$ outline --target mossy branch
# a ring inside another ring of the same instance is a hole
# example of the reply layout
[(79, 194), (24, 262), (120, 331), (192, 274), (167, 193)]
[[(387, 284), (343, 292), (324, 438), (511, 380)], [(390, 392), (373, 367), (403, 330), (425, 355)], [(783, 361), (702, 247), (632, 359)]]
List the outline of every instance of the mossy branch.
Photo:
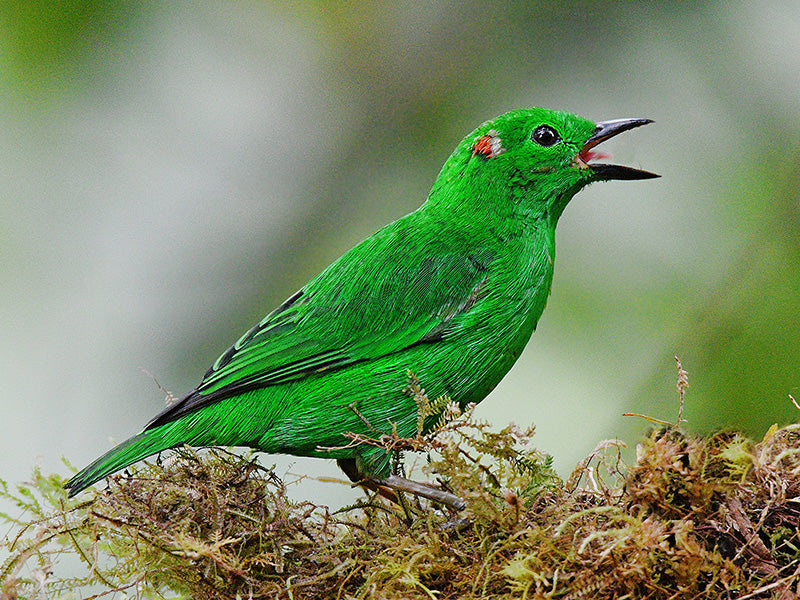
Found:
[[(220, 449), (182, 450), (109, 479), (108, 487), (67, 501), (60, 478), (35, 472), (32, 480), (11, 490), (3, 483), (0, 494), (25, 511), (25, 519), (3, 516), (12, 528), (6, 539), (10, 555), (1, 566), (2, 598), (67, 598), (94, 590), (97, 597), (288, 598), (609, 598), (794, 598), (800, 589), (800, 425), (771, 429), (758, 444), (730, 432), (694, 439), (671, 427), (653, 431), (638, 447), (636, 464), (628, 468), (620, 462), (618, 444), (606, 442), (581, 463), (566, 484), (555, 478), (548, 459), (531, 447), (532, 430), (511, 425), (497, 433), (468, 413), (431, 439), (429, 460), (422, 470), (468, 502), (457, 520), (414, 502), (415, 519), (409, 525), (405, 511), (376, 497), (338, 511), (288, 499), (283, 482), (249, 456), (243, 457)], [(64, 555), (77, 555), (83, 572), (71, 577), (60, 573)]]

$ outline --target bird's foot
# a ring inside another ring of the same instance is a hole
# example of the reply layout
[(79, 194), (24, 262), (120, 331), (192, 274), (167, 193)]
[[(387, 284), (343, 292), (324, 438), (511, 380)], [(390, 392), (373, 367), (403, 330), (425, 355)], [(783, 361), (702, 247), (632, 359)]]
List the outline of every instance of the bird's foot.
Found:
[(377, 485), (390, 488), (398, 491), (405, 492), (437, 502), (449, 507), (458, 512), (464, 510), (466, 506), (464, 500), (454, 494), (445, 491), (427, 484), (416, 482), (399, 477), (395, 475), (390, 475), (384, 479), (371, 480)]

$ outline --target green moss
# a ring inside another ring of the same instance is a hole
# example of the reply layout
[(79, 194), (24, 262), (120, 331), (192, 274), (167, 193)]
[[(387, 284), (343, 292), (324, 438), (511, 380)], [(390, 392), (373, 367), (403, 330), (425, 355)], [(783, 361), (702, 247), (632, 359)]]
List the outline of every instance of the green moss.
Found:
[[(32, 481), (10, 490), (4, 483), (0, 494), (25, 509), (25, 519), (11, 519), (10, 556), (2, 566), (3, 598), (65, 598), (85, 595), (91, 589), (107, 597), (266, 598), (597, 598), (664, 598), (795, 597), (800, 579), (800, 425), (771, 430), (759, 444), (727, 432), (694, 439), (673, 428), (652, 431), (638, 447), (636, 464), (627, 469), (620, 463), (616, 444), (602, 443), (565, 484), (555, 477), (548, 459), (531, 447), (532, 430), (511, 425), (496, 433), (470, 416), (446, 423), (437, 435), (405, 442), (405, 447), (429, 447), (429, 460), (422, 471), (467, 501), (467, 510), (456, 515), (406, 497), (405, 510), (372, 495), (356, 506), (332, 512), (326, 507), (288, 500), (281, 480), (252, 460), (220, 449), (179, 450), (162, 461), (140, 464), (125, 475), (110, 477), (108, 487), (67, 501), (60, 478), (35, 472)], [(66, 555), (78, 556), (83, 570), (71, 578), (60, 571)], [(392, 448), (404, 447), (400, 440), (386, 440)]]

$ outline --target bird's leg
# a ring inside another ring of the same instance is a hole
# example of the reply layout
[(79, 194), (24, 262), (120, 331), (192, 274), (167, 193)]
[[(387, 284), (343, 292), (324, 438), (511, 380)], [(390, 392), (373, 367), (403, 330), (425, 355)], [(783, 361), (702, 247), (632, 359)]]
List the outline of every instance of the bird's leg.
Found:
[(396, 492), (391, 488), (380, 484), (375, 481), (368, 479), (362, 479), (354, 484), (358, 485), (368, 490), (372, 491), (394, 503), (395, 504), (401, 505), (401, 503)]
[(351, 459), (337, 459), (336, 462), (339, 467), (351, 481), (354, 485), (358, 485), (370, 491), (374, 492), (396, 504), (400, 504), (396, 493), (389, 487), (380, 485), (375, 481), (364, 476), (357, 467), (355, 460)]
[(467, 505), (461, 498), (453, 494), (426, 484), (411, 481), (393, 474), (384, 479), (372, 479), (361, 473), (353, 459), (337, 459), (337, 464), (351, 481), (365, 488), (375, 492), (397, 504), (402, 505), (396, 492), (407, 492), (445, 505), (457, 511), (463, 510)]
[(457, 511), (463, 510), (466, 506), (465, 501), (453, 494), (429, 485), (405, 479), (395, 475), (390, 475), (386, 478), (369, 480), (380, 486), (387, 487), (400, 492), (407, 492), (445, 505)]

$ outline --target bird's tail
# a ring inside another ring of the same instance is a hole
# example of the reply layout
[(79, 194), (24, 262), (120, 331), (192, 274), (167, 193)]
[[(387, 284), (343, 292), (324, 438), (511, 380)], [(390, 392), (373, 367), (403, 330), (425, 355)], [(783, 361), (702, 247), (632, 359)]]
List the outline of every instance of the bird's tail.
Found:
[(152, 435), (153, 431), (145, 431), (123, 442), (90, 464), (65, 483), (64, 487), (69, 491), (68, 496), (73, 496), (109, 475), (151, 455), (168, 448), (161, 436)]

